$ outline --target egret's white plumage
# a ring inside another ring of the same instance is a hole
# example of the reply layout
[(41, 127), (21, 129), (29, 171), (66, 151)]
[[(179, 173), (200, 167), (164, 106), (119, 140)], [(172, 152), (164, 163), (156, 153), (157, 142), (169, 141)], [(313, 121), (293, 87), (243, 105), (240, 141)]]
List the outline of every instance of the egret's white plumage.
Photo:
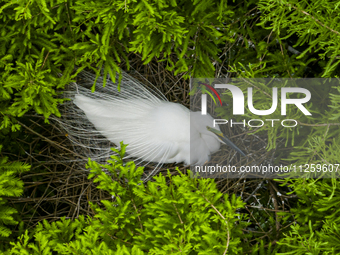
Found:
[(107, 79), (106, 88), (102, 87), (103, 80), (98, 78), (96, 90), (93, 94), (89, 88), (93, 84), (95, 76), (87, 72), (80, 72), (78, 84), (73, 84), (68, 92), (64, 95), (72, 100), (67, 106), (67, 120), (63, 124), (73, 143), (83, 148), (85, 156), (96, 159), (108, 156), (112, 143), (119, 145), (121, 141), (128, 145), (126, 152), (138, 162), (154, 162), (158, 163), (155, 170), (149, 176), (154, 174), (158, 167), (164, 163), (178, 163), (183, 162), (187, 165), (192, 164), (202, 164), (209, 160), (211, 154), (219, 150), (221, 141), (217, 135), (206, 128), (213, 126), (213, 118), (209, 115), (203, 115), (199, 112), (191, 112), (181, 104), (169, 102), (158, 90), (150, 90), (129, 75), (124, 72), (121, 84), (121, 91), (119, 92), (116, 84)]

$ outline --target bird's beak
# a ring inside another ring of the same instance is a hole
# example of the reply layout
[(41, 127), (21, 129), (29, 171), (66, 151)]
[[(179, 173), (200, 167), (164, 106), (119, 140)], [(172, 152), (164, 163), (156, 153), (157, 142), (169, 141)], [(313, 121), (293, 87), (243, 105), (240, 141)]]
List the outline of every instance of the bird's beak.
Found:
[(207, 125), (207, 129), (216, 135), (217, 135), (217, 136), (222, 142), (238, 152), (243, 156), (246, 156), (240, 149), (227, 138), (226, 138), (222, 132), (216, 129), (212, 128), (208, 126)]

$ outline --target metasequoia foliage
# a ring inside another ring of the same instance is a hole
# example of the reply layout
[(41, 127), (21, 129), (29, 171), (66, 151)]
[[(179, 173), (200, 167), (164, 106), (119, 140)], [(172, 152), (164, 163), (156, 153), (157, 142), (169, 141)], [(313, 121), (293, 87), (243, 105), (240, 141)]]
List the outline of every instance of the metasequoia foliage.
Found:
[[(213, 61), (220, 61), (217, 54), (221, 51), (220, 45), (226, 42), (236, 40), (228, 35), (232, 32), (231, 24), (234, 18), (234, 7), (229, 7), (226, 1), (169, 1), (112, 1), (108, 0), (98, 1), (79, 0), (66, 2), (61, 0), (53, 1), (38, 0), (34, 1), (9, 1), (1, 0), (0, 5), (0, 70), (2, 74), (0, 80), (1, 120), (0, 129), (10, 127), (16, 131), (19, 127), (15, 120), (31, 109), (45, 116), (46, 120), (52, 114), (59, 115), (57, 105), (62, 102), (57, 96), (57, 89), (62, 88), (74, 78), (76, 74), (85, 68), (93, 69), (99, 76), (99, 70), (103, 70), (104, 82), (108, 73), (114, 80), (116, 71), (120, 72), (119, 63), (124, 59), (129, 65), (128, 56), (131, 52), (141, 54), (145, 65), (155, 58), (161, 61), (165, 61), (169, 70), (175, 70), (175, 73), (186, 73), (185, 77), (196, 76), (213, 76), (214, 70)], [(77, 73), (73, 71), (77, 65)], [(62, 73), (61, 78), (56, 75)]]
[(11, 254), (49, 254), (53, 251), (63, 254), (118, 254), (127, 254), (131, 253), (136, 254), (197, 254), (210, 252), (218, 254), (238, 254), (246, 249), (248, 244), (241, 241), (248, 235), (244, 235), (242, 229), (247, 226), (246, 218), (243, 214), (238, 212), (244, 205), (242, 201), (234, 195), (230, 196), (219, 192), (213, 179), (196, 179), (190, 177), (190, 173), (173, 176), (169, 173), (167, 177), (161, 175), (154, 177), (154, 181), (144, 184), (141, 179), (143, 168), (135, 166), (133, 162), (123, 163), (122, 159), (126, 146), (122, 144), (117, 156), (112, 156), (107, 165), (101, 165), (89, 159), (88, 166), (91, 170), (90, 178), (98, 184), (98, 188), (109, 192), (112, 196), (112, 201), (106, 200), (101, 201), (104, 208), (91, 204), (96, 213), (93, 218), (81, 216), (73, 221), (64, 218), (52, 223), (45, 221), (39, 224), (33, 232), (26, 231), (16, 242), (12, 244)]
[[(7, 201), (4, 197), (11, 197), (15, 196), (16, 197), (20, 196), (23, 192), (23, 182), (17, 176), (17, 174), (29, 170), (30, 166), (26, 164), (19, 162), (8, 162), (8, 159), (5, 157), (1, 157), (0, 160), (0, 237), (7, 237), (12, 233), (8, 225), (15, 225), (19, 222), (12, 216), (18, 212), (13, 208), (7, 205)], [(2, 145), (0, 149), (1, 150)]]

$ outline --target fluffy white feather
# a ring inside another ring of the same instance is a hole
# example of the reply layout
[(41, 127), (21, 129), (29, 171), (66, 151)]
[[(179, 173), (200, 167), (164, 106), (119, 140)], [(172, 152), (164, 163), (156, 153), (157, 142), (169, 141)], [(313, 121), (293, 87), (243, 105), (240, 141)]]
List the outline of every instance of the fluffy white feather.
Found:
[(87, 72), (80, 72), (77, 84), (71, 85), (64, 95), (72, 100), (65, 104), (64, 118), (62, 122), (64, 127), (79, 154), (96, 160), (101, 159), (107, 159), (111, 152), (110, 148), (114, 143), (117, 147), (122, 140), (127, 145), (127, 156), (145, 164), (156, 162), (155, 170), (146, 177), (146, 179), (154, 175), (162, 164), (167, 163), (201, 164), (209, 160), (211, 154), (218, 150), (221, 142), (215, 134), (207, 130), (207, 126), (213, 127), (213, 118), (209, 115), (203, 115), (199, 112), (192, 112), (181, 104), (169, 102), (157, 89), (149, 90), (142, 84), (124, 72), (121, 84), (121, 91), (119, 92), (115, 83), (108, 79), (104, 89), (102, 85), (103, 81), (100, 77), (97, 81), (96, 91), (92, 93), (90, 88), (93, 84), (95, 76)]

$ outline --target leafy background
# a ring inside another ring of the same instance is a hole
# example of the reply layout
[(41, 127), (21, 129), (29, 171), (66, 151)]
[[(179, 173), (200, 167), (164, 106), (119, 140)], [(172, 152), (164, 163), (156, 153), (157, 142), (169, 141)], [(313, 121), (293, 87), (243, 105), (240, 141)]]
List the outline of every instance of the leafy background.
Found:
[[(193, 77), (221, 77), (226, 75), (247, 78), (271, 77), (288, 78), (339, 77), (339, 50), (340, 26), (338, 21), (339, 3), (335, 1), (175, 1), (102, 1), (74, 0), (64, 1), (24, 0), (0, 1), (0, 72), (0, 141), (2, 145), (0, 165), (0, 221), (1, 249), (8, 254), (49, 254), (53, 251), (62, 254), (114, 254), (167, 254), (171, 253), (198, 254), (214, 253), (219, 254), (339, 254), (339, 184), (337, 179), (317, 179), (313, 178), (273, 180), (190, 180), (184, 168), (180, 174), (172, 167), (172, 175), (162, 174), (149, 184), (137, 185), (141, 169), (136, 169), (132, 163), (122, 163), (119, 157), (108, 163), (112, 173), (117, 167), (122, 170), (119, 176), (108, 177), (101, 172), (95, 162), (89, 162), (92, 172), (90, 180), (72, 164), (60, 163), (55, 154), (65, 159), (74, 156), (66, 137), (48, 120), (51, 115), (60, 116), (59, 107), (63, 88), (70, 82), (76, 80), (77, 74), (86, 68), (99, 75), (114, 77), (117, 70), (133, 67), (153, 83), (158, 85), (169, 99), (188, 105), (188, 78)], [(249, 130), (248, 134), (256, 135), (264, 141), (266, 149), (263, 158), (269, 161), (274, 152), (278, 162), (301, 164), (310, 163), (339, 164), (339, 128), (340, 88), (336, 86), (328, 89), (319, 88), (316, 108), (317, 124), (307, 119), (300, 122), (301, 130), (293, 129)], [(259, 92), (256, 96), (257, 102), (266, 102), (267, 96)], [(220, 109), (221, 116), (228, 116), (227, 109)], [(129, 185), (119, 180), (128, 179)]]

